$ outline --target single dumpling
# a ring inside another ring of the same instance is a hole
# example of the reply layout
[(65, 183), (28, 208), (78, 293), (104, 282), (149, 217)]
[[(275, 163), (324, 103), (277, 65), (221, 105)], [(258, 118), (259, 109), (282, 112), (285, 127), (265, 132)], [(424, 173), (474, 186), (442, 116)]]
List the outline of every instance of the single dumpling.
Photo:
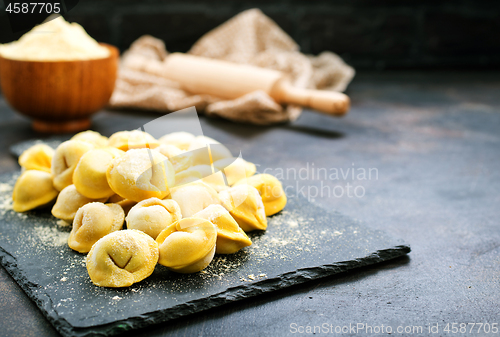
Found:
[(214, 162), (214, 167), (219, 170), (223, 172), (227, 180), (228, 185), (231, 186), (237, 182), (241, 180), (251, 176), (255, 174), (256, 170), (256, 166), (252, 163), (247, 161), (242, 158), (238, 157), (239, 158), (228, 157), (230, 158), (224, 158)]
[(228, 184), (226, 180), (226, 176), (220, 171), (216, 171), (216, 172), (210, 175), (206, 176), (202, 178), (202, 181), (207, 184), (213, 188), (218, 192), (225, 190), (229, 188)]
[(243, 230), (239, 226), (238, 224), (226, 209), (220, 205), (211, 205), (192, 216), (195, 218), (200, 218), (208, 220), (216, 226), (217, 230), (216, 253), (219, 254), (232, 254), (247, 246), (251, 246), (252, 242)]
[(78, 191), (79, 192), (86, 197), (96, 199), (109, 197), (116, 193), (109, 186), (106, 174), (108, 167), (114, 159), (124, 154), (125, 152), (112, 147), (104, 147), (89, 151), (82, 156), (73, 173), (73, 183)]
[(212, 170), (212, 166), (208, 165), (198, 165), (191, 167), (183, 172), (191, 172), (195, 171), (200, 173), (201, 181), (207, 184), (213, 188), (218, 192), (225, 189), (229, 188), (224, 175), (221, 171)]
[(162, 136), (159, 140), (160, 143), (168, 145), (172, 145), (176, 147), (181, 150), (187, 150), (195, 138), (196, 137), (192, 134), (188, 132), (175, 132)]
[(21, 167), (26, 170), (37, 170), (46, 172), (51, 173), (51, 164), (53, 156), (55, 151), (49, 146), (45, 144), (36, 144), (31, 147), (23, 152), (19, 158), (18, 162)]
[(209, 265), (214, 256), (216, 247), (217, 231), (215, 226), (209, 220), (198, 218), (185, 218), (174, 223), (162, 231), (159, 235), (156, 240), (159, 246), (160, 256), (158, 262), (173, 271), (180, 273), (192, 273), (200, 271)]
[(264, 204), (266, 216), (269, 216), (277, 213), (282, 210), (285, 206), (287, 202), (287, 198), (282, 186), (281, 182), (275, 177), (269, 174), (258, 174), (242, 180), (241, 180), (234, 185), (235, 186), (246, 184), (250, 185), (256, 188), (259, 192), (262, 198)]
[(192, 166), (193, 158), (190, 153), (183, 150), (181, 150), (173, 145), (162, 144), (154, 150), (159, 152), (168, 158), (172, 165), (174, 169), (175, 173), (177, 173), (185, 170)]
[(68, 239), (68, 247), (81, 253), (85, 253), (89, 252), (93, 245), (101, 238), (111, 233), (122, 229), (125, 215), (123, 210), (119, 205), (113, 204), (105, 204), (97, 202), (92, 202), (81, 207), (76, 214), (73, 222), (73, 226)]
[(67, 186), (72, 184), (73, 173), (81, 157), (87, 152), (95, 147), (91, 144), (86, 142), (75, 140), (69, 140), (59, 145), (56, 150), (52, 160), (51, 171), (55, 188), (60, 191)]
[(110, 233), (97, 241), (92, 247), (86, 259), (86, 265), (88, 273), (93, 283), (98, 286), (105, 287), (127, 287), (144, 279), (152, 274), (158, 261), (159, 254), (158, 245), (156, 241), (146, 234), (140, 231), (127, 229)]
[(194, 214), (204, 209), (208, 206), (214, 204), (220, 204), (220, 200), (216, 191), (208, 185), (199, 181), (173, 188), (171, 194), (171, 199), (175, 200), (179, 204), (183, 218), (191, 217)]
[(134, 130), (132, 131), (121, 131), (117, 132), (110, 136), (108, 142), (108, 146), (114, 147), (119, 149), (125, 151), (132, 149), (146, 148), (153, 149), (159, 146), (159, 142), (152, 136), (149, 133), (138, 130)]
[(158, 152), (147, 149), (136, 149), (128, 151), (123, 155), (114, 159), (109, 166), (106, 174), (108, 183), (111, 189), (117, 194), (126, 199), (132, 200), (137, 202), (154, 197), (161, 199), (167, 197), (170, 193), (170, 187), (173, 186), (175, 181), (174, 170), (167, 158)]
[(57, 218), (68, 222), (72, 222), (79, 208), (89, 203), (98, 201), (99, 202), (104, 202), (107, 198), (97, 199), (88, 198), (79, 193), (74, 185), (69, 185), (62, 190), (57, 197), (56, 203), (54, 205), (51, 212), (53, 216)]
[(120, 202), (124, 200), (126, 200), (126, 199), (117, 194), (114, 194), (112, 195), (108, 198), (106, 202), (109, 203), (116, 203)]
[(85, 131), (83, 131), (73, 136), (70, 140), (75, 140), (84, 141), (92, 144), (96, 148), (106, 147), (108, 143), (108, 138), (95, 131), (89, 130)]
[(126, 199), (124, 199), (115, 203), (120, 206), (121, 206), (125, 213), (125, 215), (128, 215), (129, 211), (131, 210), (131, 208), (137, 204), (137, 202), (132, 200)]
[(59, 192), (53, 187), (52, 178), (51, 174), (45, 171), (33, 170), (28, 170), (23, 172), (17, 180), (13, 190), (13, 210), (17, 212), (23, 212), (37, 208), (46, 205), (54, 200), (57, 196)]
[(108, 198), (106, 202), (109, 203), (115, 203), (119, 205), (124, 209), (125, 215), (127, 215), (131, 208), (137, 204), (137, 202), (132, 200), (126, 199), (122, 197), (117, 194), (115, 194)]
[(200, 173), (200, 172), (193, 170), (185, 170), (175, 174), (175, 187), (183, 185), (197, 181), (201, 181), (202, 177)]
[(144, 200), (138, 203), (130, 209), (126, 218), (127, 228), (139, 230), (149, 235), (154, 239), (156, 239), (160, 232), (173, 223), (181, 219), (182, 217), (180, 208), (176, 201), (169, 199), (161, 200), (157, 198), (149, 198), (151, 199)]
[(229, 212), (244, 231), (249, 232), (255, 230), (265, 230), (267, 227), (267, 220), (263, 203), (260, 194), (253, 186), (247, 185), (239, 185), (219, 193), (222, 204)]
[(227, 147), (215, 140), (209, 137), (203, 136), (197, 136), (191, 143), (188, 149), (189, 152), (191, 152), (193, 159), (193, 165), (211, 165), (215, 162), (221, 159), (231, 157), (233, 156)]

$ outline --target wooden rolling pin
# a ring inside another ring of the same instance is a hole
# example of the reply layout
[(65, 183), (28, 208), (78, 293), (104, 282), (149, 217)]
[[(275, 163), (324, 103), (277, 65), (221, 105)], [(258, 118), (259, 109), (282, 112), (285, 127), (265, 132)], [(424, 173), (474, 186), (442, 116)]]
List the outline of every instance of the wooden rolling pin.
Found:
[(314, 109), (325, 114), (339, 116), (344, 115), (350, 107), (349, 97), (342, 93), (330, 91), (303, 89), (293, 87), (282, 72), (241, 64), (178, 53), (171, 53), (163, 63), (151, 61), (131, 64), (134, 68), (154, 74), (160, 74), (166, 78), (179, 83), (182, 89), (193, 94), (208, 94), (227, 99), (235, 99), (256, 90), (263, 90), (279, 103), (294, 104)]

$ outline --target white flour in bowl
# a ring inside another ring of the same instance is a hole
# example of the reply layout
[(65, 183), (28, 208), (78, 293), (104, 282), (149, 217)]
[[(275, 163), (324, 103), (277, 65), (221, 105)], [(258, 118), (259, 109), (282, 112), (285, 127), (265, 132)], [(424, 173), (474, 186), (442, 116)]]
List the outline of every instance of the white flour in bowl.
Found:
[(0, 45), (0, 55), (5, 58), (17, 60), (30, 61), (68, 61), (85, 60), (105, 58), (110, 55), (109, 50), (101, 45), (86, 33), (82, 26), (76, 23), (68, 23), (62, 16), (34, 27), (31, 31), (22, 36), (18, 41)]

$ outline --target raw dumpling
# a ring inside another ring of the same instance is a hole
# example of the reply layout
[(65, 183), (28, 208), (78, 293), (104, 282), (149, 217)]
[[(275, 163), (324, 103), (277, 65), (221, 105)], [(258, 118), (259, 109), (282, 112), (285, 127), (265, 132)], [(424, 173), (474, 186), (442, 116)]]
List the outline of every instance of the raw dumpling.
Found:
[(124, 198), (138, 202), (152, 197), (156, 197), (160, 199), (167, 197), (170, 193), (169, 187), (173, 186), (175, 181), (173, 168), (167, 158), (158, 152), (147, 149), (137, 149), (128, 151), (123, 155), (114, 159), (109, 166), (107, 172), (107, 178), (109, 185), (114, 192)]
[(225, 158), (232, 157), (232, 155), (228, 148), (214, 139), (204, 136), (197, 136), (190, 145), (188, 149), (192, 154), (193, 158), (193, 165), (210, 165), (219, 160)]
[(74, 219), (72, 229), (68, 240), (68, 244), (70, 248), (81, 253), (87, 253), (98, 240), (108, 234), (122, 229), (125, 215), (123, 210), (119, 205), (113, 204), (105, 204), (97, 202), (92, 202), (81, 207), (77, 212)]
[(148, 133), (138, 130), (131, 131), (121, 131), (115, 133), (109, 137), (108, 146), (114, 147), (119, 149), (125, 151), (132, 149), (146, 148), (153, 149), (159, 146), (159, 142), (152, 136)]
[(84, 141), (92, 144), (95, 148), (99, 148), (107, 146), (108, 142), (108, 138), (95, 131), (87, 130), (88, 131), (83, 131), (73, 136), (70, 140), (75, 140)]
[(175, 174), (175, 187), (187, 184), (193, 182), (197, 181), (201, 181), (202, 177), (200, 173), (200, 172), (192, 170), (186, 170)]
[(159, 152), (168, 158), (172, 165), (176, 174), (189, 168), (192, 164), (193, 159), (190, 153), (182, 150), (173, 145), (162, 144), (154, 150)]
[(237, 182), (241, 180), (251, 176), (255, 174), (256, 170), (256, 166), (252, 163), (247, 161), (242, 158), (238, 157), (239, 158), (228, 157), (214, 162), (214, 167), (219, 170), (223, 172), (227, 180), (228, 185), (231, 186)]
[(124, 200), (126, 200), (126, 199), (122, 197), (117, 194), (114, 194), (107, 199), (107, 203), (116, 203), (120, 202)]
[(28, 170), (23, 172), (17, 180), (13, 190), (13, 210), (17, 212), (24, 212), (48, 204), (56, 198), (59, 192), (53, 187), (51, 174), (45, 171), (33, 170)]
[(73, 173), (81, 157), (87, 152), (95, 147), (91, 144), (86, 142), (75, 140), (69, 140), (59, 145), (56, 150), (52, 162), (51, 171), (55, 188), (60, 191), (67, 186), (72, 184)]
[(210, 175), (206, 176), (202, 178), (202, 181), (207, 184), (213, 188), (218, 192), (225, 190), (229, 188), (228, 184), (227, 184), (225, 175), (220, 171), (218, 171)]
[(115, 203), (119, 205), (124, 209), (125, 215), (127, 215), (131, 208), (137, 204), (137, 202), (135, 201), (126, 199), (122, 197), (117, 194), (113, 194), (107, 201), (107, 203)]
[(37, 170), (46, 172), (51, 173), (51, 164), (53, 156), (55, 151), (49, 146), (44, 144), (36, 144), (31, 147), (23, 152), (19, 158), (18, 162), (21, 167), (27, 170)]
[(175, 132), (165, 135), (159, 139), (160, 143), (168, 145), (172, 145), (176, 147), (181, 150), (187, 150), (192, 142), (195, 138), (196, 137), (192, 134), (187, 132)]
[(253, 186), (247, 185), (239, 185), (219, 193), (222, 204), (229, 212), (233, 217), (241, 228), (246, 232), (257, 230), (265, 230), (267, 227), (267, 220), (263, 203), (258, 191)]
[(183, 172), (190, 172), (194, 171), (199, 172), (201, 177), (201, 181), (207, 184), (213, 188), (218, 192), (226, 189), (230, 187), (226, 184), (225, 175), (220, 171), (213, 172), (211, 165), (196, 165)]
[(204, 209), (211, 204), (220, 204), (220, 200), (216, 191), (208, 185), (202, 182), (194, 182), (188, 184), (173, 188), (171, 194), (171, 198), (179, 204), (183, 218), (191, 217), (194, 214)]
[(214, 256), (216, 247), (217, 231), (215, 226), (210, 221), (199, 218), (186, 218), (178, 221), (168, 227), (160, 233), (156, 240), (159, 246), (160, 256), (158, 262), (173, 271), (181, 273), (192, 273), (200, 271), (210, 264)]
[(125, 215), (128, 215), (129, 211), (131, 210), (131, 208), (137, 204), (137, 202), (132, 200), (126, 199), (124, 199), (115, 203), (120, 206), (121, 206), (125, 213)]
[(87, 256), (86, 262), (87, 270), (92, 281), (95, 285), (103, 287), (127, 287), (146, 278), (152, 274), (158, 261), (159, 253), (157, 242), (143, 232), (135, 230), (120, 230), (107, 235), (100, 239), (95, 243)]
[(152, 237), (154, 239), (156, 239), (160, 232), (173, 223), (181, 219), (181, 211), (179, 206), (176, 201), (169, 199), (161, 200), (157, 198), (151, 198), (146, 200), (141, 201), (131, 208), (126, 218), (127, 228), (132, 229), (140, 230)]
[(70, 222), (72, 222), (79, 208), (89, 203), (97, 201), (100, 202), (104, 202), (107, 198), (99, 199), (94, 199), (88, 198), (79, 193), (74, 185), (69, 185), (62, 190), (59, 194), (57, 200), (52, 209), (52, 215), (57, 218)]
[(269, 216), (277, 213), (282, 210), (285, 206), (287, 202), (287, 198), (282, 186), (281, 182), (275, 177), (269, 174), (258, 174), (245, 179), (241, 180), (234, 185), (237, 186), (243, 184), (247, 184), (252, 186), (256, 188), (259, 192), (262, 198), (264, 205), (266, 216)]
[(211, 205), (192, 216), (195, 218), (200, 218), (208, 220), (216, 226), (217, 230), (216, 253), (219, 254), (232, 254), (247, 246), (251, 246), (252, 242), (234, 219), (226, 209), (220, 205)]
[(78, 192), (87, 197), (95, 199), (102, 198), (106, 198), (111, 196), (116, 193), (109, 187), (106, 175), (107, 169), (115, 157), (116, 158), (126, 153), (113, 147), (105, 147), (86, 152), (81, 158), (73, 173), (73, 183), (78, 191)]

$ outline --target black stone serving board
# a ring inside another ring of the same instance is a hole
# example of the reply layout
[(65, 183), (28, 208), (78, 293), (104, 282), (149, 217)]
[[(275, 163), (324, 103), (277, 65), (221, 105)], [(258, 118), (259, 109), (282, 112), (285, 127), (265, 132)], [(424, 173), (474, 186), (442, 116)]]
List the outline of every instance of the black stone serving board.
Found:
[(290, 198), (285, 210), (269, 219), (268, 231), (250, 234), (254, 244), (233, 255), (218, 255), (203, 272), (186, 275), (176, 274), (159, 265), (149, 278), (128, 288), (121, 289), (101, 288), (93, 285), (88, 276), (85, 265), (85, 256), (71, 250), (66, 243), (70, 228), (61, 226), (50, 214), (49, 209), (19, 214), (11, 209), (12, 186), (20, 172), (0, 175), (0, 262), (60, 333), (65, 336), (110, 335), (163, 322), (231, 302), (356, 268), (392, 259), (410, 252), (410, 246), (381, 231), (370, 229), (339, 213), (326, 211), (302, 198)]

